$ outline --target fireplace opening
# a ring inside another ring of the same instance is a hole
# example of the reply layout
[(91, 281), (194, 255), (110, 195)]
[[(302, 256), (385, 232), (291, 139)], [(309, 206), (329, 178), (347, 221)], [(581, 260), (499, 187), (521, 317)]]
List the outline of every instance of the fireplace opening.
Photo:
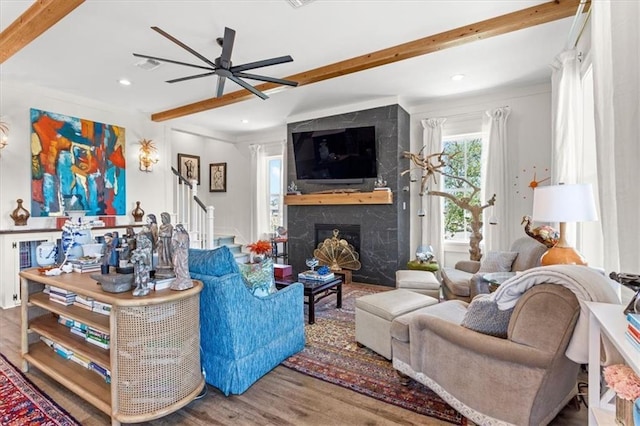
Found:
[(314, 249), (317, 248), (320, 243), (324, 242), (325, 239), (329, 239), (333, 237), (333, 230), (336, 229), (339, 231), (338, 238), (346, 240), (349, 244), (353, 246), (356, 252), (360, 254), (360, 225), (340, 224), (314, 224), (315, 232), (315, 244)]

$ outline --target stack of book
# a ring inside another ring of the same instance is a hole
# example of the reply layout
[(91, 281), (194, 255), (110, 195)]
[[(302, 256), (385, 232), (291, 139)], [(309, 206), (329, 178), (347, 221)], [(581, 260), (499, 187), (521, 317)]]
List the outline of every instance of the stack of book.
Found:
[(58, 343), (54, 343), (53, 346), (54, 351), (65, 359), (70, 359), (73, 355), (73, 351), (72, 351)]
[(89, 343), (93, 344), (100, 347), (104, 349), (109, 349), (110, 345), (110, 335), (107, 333), (105, 333), (91, 327), (86, 328), (86, 335), (85, 340)]
[(76, 295), (74, 292), (53, 286), (50, 286), (49, 291), (49, 299), (54, 302), (62, 304), (68, 306), (73, 305)]
[(73, 324), (70, 330), (72, 333), (86, 339), (86, 335), (88, 328), (88, 326), (78, 321), (73, 321)]
[(320, 281), (324, 282), (329, 281), (335, 279), (335, 275), (331, 272), (327, 274), (320, 274), (316, 271), (306, 271), (298, 274), (298, 278), (302, 280), (307, 280)]
[(628, 323), (626, 332), (625, 333), (626, 337), (631, 343), (634, 347), (640, 351), (640, 314), (628, 313), (626, 318)]
[(93, 371), (99, 374), (107, 383), (111, 382), (110, 374), (109, 370), (93, 362), (89, 362), (89, 364), (88, 368)]
[(95, 272), (101, 270), (101, 262), (97, 260), (90, 262), (72, 262), (73, 272), (82, 273)]
[(76, 353), (75, 353), (70, 357), (71, 361), (75, 362), (82, 366), (86, 368), (89, 368), (90, 363), (90, 359)]
[(74, 305), (82, 308), (85, 309), (92, 311), (94, 306), (94, 299), (89, 297), (87, 297), (80, 295), (76, 295), (76, 297), (74, 301)]
[(176, 278), (167, 278), (163, 279), (154, 279), (151, 283), (153, 290), (157, 291), (165, 289), (170, 288), (172, 283), (175, 279)]
[(93, 300), (93, 307), (92, 309), (94, 313), (95, 312), (105, 315), (110, 315), (112, 306), (109, 304)]

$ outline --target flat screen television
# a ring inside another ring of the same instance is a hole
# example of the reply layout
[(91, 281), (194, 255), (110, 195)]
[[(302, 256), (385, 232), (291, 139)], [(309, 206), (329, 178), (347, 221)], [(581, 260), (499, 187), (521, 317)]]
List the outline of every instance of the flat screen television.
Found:
[(347, 128), (292, 133), (293, 149), (297, 180), (315, 181), (319, 183), (362, 183), (364, 178), (375, 178), (377, 174), (376, 139), (375, 126)]

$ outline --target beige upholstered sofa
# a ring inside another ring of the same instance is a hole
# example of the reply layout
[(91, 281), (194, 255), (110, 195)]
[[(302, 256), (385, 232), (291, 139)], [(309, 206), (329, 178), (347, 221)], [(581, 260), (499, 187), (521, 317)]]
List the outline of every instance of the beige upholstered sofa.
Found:
[(540, 284), (527, 291), (517, 302), (509, 321), (507, 339), (485, 335), (461, 326), (468, 304), (458, 300), (445, 301), (396, 318), (391, 327), (394, 369), (429, 387), (465, 416), (479, 424), (545, 425), (574, 397), (579, 365), (566, 358), (565, 351), (571, 338), (580, 310), (579, 304), (574, 294), (562, 285)]
[[(441, 269), (442, 289), (444, 298), (448, 300), (455, 299), (463, 300), (468, 302), (477, 294), (484, 291), (477, 291), (477, 286), (483, 284), (480, 282), (481, 277), (477, 274), (480, 268), (481, 261), (458, 261), (454, 268), (446, 267)], [(548, 248), (531, 237), (523, 237), (515, 240), (509, 251), (518, 253), (511, 267), (511, 271), (523, 271), (535, 267), (540, 266), (540, 258)]]

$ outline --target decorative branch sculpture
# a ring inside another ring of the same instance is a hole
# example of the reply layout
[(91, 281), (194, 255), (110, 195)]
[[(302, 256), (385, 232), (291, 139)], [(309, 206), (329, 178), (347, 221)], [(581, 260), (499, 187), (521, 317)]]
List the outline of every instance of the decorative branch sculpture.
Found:
[[(475, 185), (465, 178), (445, 173), (442, 169), (447, 166), (445, 159), (446, 156), (449, 160), (459, 153), (448, 155), (443, 151), (439, 153), (425, 155), (422, 148), (418, 154), (407, 152), (402, 153), (404, 157), (409, 159), (416, 166), (402, 172), (401, 176), (411, 172), (417, 168), (422, 170), (421, 186), (419, 195), (423, 196), (425, 192), (429, 195), (439, 196), (448, 199), (462, 209), (470, 212), (472, 219), (470, 223), (472, 234), (470, 240), (470, 259), (478, 261), (481, 259), (482, 255), (480, 244), (483, 238), (482, 231), (483, 222), (482, 217), (483, 210), (495, 204), (496, 196), (495, 194), (483, 205), (472, 204), (473, 197), (480, 192), (480, 188)], [(427, 190), (429, 180), (433, 179), (433, 183), (437, 183), (437, 174), (464, 182), (472, 189), (472, 194), (464, 196), (457, 196), (448, 192)]]

